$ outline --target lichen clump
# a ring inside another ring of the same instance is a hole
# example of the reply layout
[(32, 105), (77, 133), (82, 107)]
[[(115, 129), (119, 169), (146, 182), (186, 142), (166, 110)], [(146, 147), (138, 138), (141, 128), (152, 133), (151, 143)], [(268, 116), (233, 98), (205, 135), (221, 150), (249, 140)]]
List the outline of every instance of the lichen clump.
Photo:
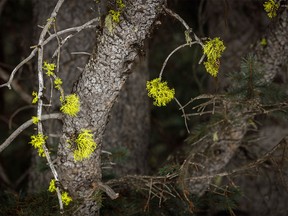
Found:
[(147, 81), (146, 86), (146, 88), (148, 92), (148, 96), (154, 99), (154, 100), (153, 104), (156, 106), (165, 106), (173, 99), (175, 94), (175, 90), (168, 87), (167, 82), (164, 82), (159, 79), (161, 78), (157, 78), (150, 81)]
[(31, 141), (29, 142), (34, 148), (38, 150), (38, 152), (39, 156), (44, 157), (45, 157), (44, 148), (43, 150), (43, 146), (45, 143), (46, 138), (47, 140), (47, 136), (45, 136), (41, 133), (36, 134), (38, 135), (32, 135), (31, 137)]
[[(72, 199), (68, 194), (67, 192), (62, 192), (61, 195), (61, 197), (63, 204), (67, 206), (72, 200)], [(53, 193), (54, 192), (56, 191), (56, 186), (55, 184), (56, 180), (54, 179), (53, 178), (50, 182), (49, 186), (48, 191)]]
[(204, 43), (203, 50), (204, 53), (207, 57), (207, 61), (203, 63), (208, 73), (215, 77), (219, 74), (218, 73), (220, 65), (220, 58), (222, 55), (222, 54), (226, 48), (223, 42), (217, 37), (213, 39), (209, 39)]
[(78, 113), (80, 110), (80, 102), (79, 98), (76, 94), (72, 94), (67, 96), (66, 96), (63, 102), (61, 108), (60, 106), (60, 111), (70, 116), (75, 117)]
[(54, 72), (54, 71), (56, 67), (57, 66), (53, 63), (49, 63), (45, 61), (44, 60), (43, 69), (45, 72), (46, 70), (46, 74), (47, 76), (51, 76), (55, 75)]
[(36, 104), (38, 101), (38, 93), (34, 91), (32, 93), (33, 99), (32, 100), (32, 104)]
[(97, 145), (93, 138), (93, 134), (92, 134), (91, 130), (83, 129), (75, 141), (76, 146), (76, 150), (74, 152), (74, 160), (76, 161), (80, 161), (86, 158), (89, 158), (93, 152), (94, 152), (97, 147)]
[(263, 4), (264, 8), (264, 9), (267, 13), (267, 16), (271, 19), (275, 17), (276, 17), (277, 13), (277, 11), (280, 5), (278, 5), (280, 4), (274, 1), (276, 0), (269, 0), (267, 1)]

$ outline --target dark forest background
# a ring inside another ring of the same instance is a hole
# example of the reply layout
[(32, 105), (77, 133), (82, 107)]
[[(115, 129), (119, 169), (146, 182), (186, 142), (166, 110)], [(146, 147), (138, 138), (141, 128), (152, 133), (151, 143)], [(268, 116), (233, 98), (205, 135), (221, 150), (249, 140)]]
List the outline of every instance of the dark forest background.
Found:
[[(227, 91), (231, 84), (229, 76), (232, 72), (239, 72), (241, 61), (251, 53), (255, 44), (259, 44), (265, 31), (270, 28), (274, 21), (268, 18), (263, 8), (263, 1), (255, 0), (232, 1), (228, 0), (168, 0), (168, 7), (177, 13), (183, 18), (199, 37), (220, 37), (224, 42), (227, 48), (221, 60), (220, 72), (218, 78), (212, 78), (198, 62), (202, 55), (201, 47), (183, 48), (171, 57), (164, 72), (164, 77), (171, 87), (175, 88), (177, 99), (184, 104), (192, 98), (202, 94), (220, 94)], [(225, 179), (221, 184), (225, 185), (225, 193), (222, 187), (212, 189), (201, 197), (193, 197), (196, 210), (195, 215), (280, 215), (288, 215), (288, 211), (285, 202), (287, 198), (287, 151), (285, 146), (282, 159), (278, 158), (283, 167), (273, 166), (273, 161), (267, 161), (264, 167), (255, 172), (247, 172), (245, 176), (232, 177), (233, 181)], [(31, 160), (34, 151), (29, 144), (30, 138), (34, 131), (32, 127), (24, 131), (0, 156), (0, 215), (57, 215), (57, 203), (56, 196), (51, 195), (45, 187), (35, 193), (29, 193), (29, 176), (31, 172)], [(147, 166), (144, 173), (148, 175), (156, 175), (168, 169), (173, 169), (178, 166), (178, 162), (182, 161), (194, 135), (202, 130), (203, 125), (210, 120), (209, 116), (193, 116), (188, 123), (191, 134), (187, 133), (181, 111), (174, 100), (165, 107), (155, 107), (149, 99), (150, 132), (146, 134), (149, 144), (146, 160)], [(33, 2), (29, 0), (0, 0), (0, 84), (4, 83), (15, 66), (29, 54), (37, 36), (35, 28), (38, 24), (33, 11)], [(13, 91), (6, 88), (0, 88), (0, 144), (4, 141), (15, 129), (33, 116), (36, 110), (31, 103), (32, 98), (31, 93), (35, 88), (35, 72), (33, 60), (20, 69), (13, 85)], [(160, 20), (161, 24), (157, 25), (147, 44), (142, 57), (148, 64), (144, 72), (149, 74), (150, 79), (157, 77), (165, 59), (174, 48), (185, 42), (183, 26), (176, 20), (166, 15), (162, 15)], [(252, 123), (255, 130), (248, 133), (245, 142), (229, 166), (231, 167), (256, 158), (288, 134), (287, 123), (284, 116), (260, 116)], [(112, 201), (108, 198), (103, 200), (102, 215), (192, 215), (188, 205), (183, 200), (175, 199), (168, 200), (159, 208), (157, 199), (152, 200), (149, 210), (145, 209), (148, 194), (128, 191), (120, 200)], [(117, 148), (114, 160), (119, 164), (124, 163), (127, 152), (125, 148)], [(287, 86), (287, 69), (286, 74), (277, 76), (274, 81), (278, 86)], [(266, 138), (259, 143), (252, 145), (248, 142), (261, 136)], [(39, 164), (38, 171), (45, 170), (45, 164)], [(110, 179), (112, 174), (107, 171), (105, 178)], [(191, 105), (189, 112), (194, 112)]]

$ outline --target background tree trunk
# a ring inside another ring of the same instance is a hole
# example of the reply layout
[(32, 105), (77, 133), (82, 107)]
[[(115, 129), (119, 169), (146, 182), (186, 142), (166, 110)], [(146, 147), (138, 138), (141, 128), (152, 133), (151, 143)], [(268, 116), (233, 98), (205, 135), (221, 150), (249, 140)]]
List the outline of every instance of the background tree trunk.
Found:
[[(119, 94), (119, 96), (112, 109), (110, 119), (105, 130), (103, 138), (103, 149), (114, 153), (115, 155), (120, 154), (120, 156), (116, 157), (116, 165), (113, 167), (113, 171), (116, 175), (121, 176), (127, 174), (143, 174), (147, 172), (147, 150), (149, 142), (150, 124), (150, 110), (146, 87), (146, 82), (149, 78), (148, 65), (148, 58), (143, 56), (137, 61), (132, 73), (128, 78), (127, 82), (124, 85)], [(127, 153), (122, 158), (121, 152)], [(113, 160), (115, 156), (112, 155)]]
[[(268, 18), (264, 11), (260, 12), (258, 7), (262, 7), (261, 3), (248, 1), (222, 1), (212, 0), (207, 2), (205, 17), (207, 21), (208, 31), (209, 38), (218, 37), (224, 40), (227, 49), (221, 59), (221, 70), (219, 80), (220, 89), (226, 88), (230, 85), (238, 85), (230, 82), (223, 75), (235, 71), (240, 71), (240, 64), (241, 58), (246, 57), (249, 51), (256, 55), (264, 76), (263, 79), (267, 84), (273, 82), (276, 76), (286, 77), (283, 73), (287, 67), (288, 46), (287, 40), (288, 28), (287, 11), (277, 13), (278, 17), (274, 20), (272, 25), (268, 26)], [(226, 166), (225, 170), (235, 168), (242, 164), (248, 163), (251, 158), (243, 155), (239, 149), (240, 146), (248, 151), (247, 155), (252, 156), (254, 160), (262, 156), (280, 142), (288, 134), (287, 125), (287, 121), (282, 122), (260, 121), (264, 125), (257, 134), (257, 137), (262, 141), (248, 145), (242, 140), (247, 136), (244, 136), (248, 126), (248, 122), (240, 112), (228, 106), (228, 113), (238, 112), (238, 116), (233, 117), (242, 127), (235, 126), (235, 121), (220, 132), (220, 137), (218, 129), (219, 142), (212, 141), (212, 137), (210, 137), (210, 144), (207, 144), (207, 139), (200, 143), (200, 150), (196, 150), (197, 153), (201, 152), (198, 156), (192, 155), (193, 160), (188, 160), (204, 165), (205, 168), (199, 172), (195, 170), (190, 170), (190, 176), (202, 176), (214, 174), (218, 172)], [(271, 166), (269, 170), (263, 170), (264, 174), (259, 171), (256, 176), (249, 175), (236, 178), (235, 182), (240, 188), (244, 192), (244, 196), (239, 204), (239, 209), (254, 215), (275, 215), (275, 211), (279, 215), (287, 215), (285, 208), (285, 200), (287, 200), (287, 193), (283, 193), (285, 186), (284, 182), (279, 183), (279, 175), (285, 174), (287, 167), (283, 163), (282, 174), (277, 173), (272, 169), (279, 169), (279, 165), (275, 161), (276, 167)], [(207, 188), (204, 181), (190, 181), (191, 191), (195, 193), (200, 193)], [(260, 41), (264, 37), (267, 41), (267, 46), (260, 45)], [(218, 155), (213, 153), (215, 149), (221, 149)], [(277, 154), (283, 153), (283, 148)], [(238, 136), (231, 139), (233, 134)], [(247, 103), (247, 110), (251, 109)], [(218, 130), (213, 128), (212, 133)], [(255, 44), (251, 50), (251, 44)]]

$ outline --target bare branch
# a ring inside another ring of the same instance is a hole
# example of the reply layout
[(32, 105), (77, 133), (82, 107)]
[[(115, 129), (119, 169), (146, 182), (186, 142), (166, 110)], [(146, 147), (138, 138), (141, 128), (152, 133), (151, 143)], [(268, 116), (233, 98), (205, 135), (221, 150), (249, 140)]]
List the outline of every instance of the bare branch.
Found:
[(185, 113), (184, 107), (183, 107), (176, 97), (174, 98), (177, 103), (178, 104), (180, 108), (178, 108), (182, 111), (183, 115), (182, 115), (184, 119), (186, 129), (189, 134), (190, 132), (187, 121), (188, 119), (188, 117)]
[[(190, 44), (186, 43), (184, 44), (179, 46), (172, 51), (167, 57), (164, 62), (159, 75), (160, 81), (162, 78), (163, 72), (166, 65), (170, 57), (177, 51), (182, 48), (186, 46), (190, 46)], [(198, 42), (193, 42), (193, 44), (197, 43)]]
[[(30, 104), (32, 100), (32, 96), (28, 94), (24, 91), (22, 87), (18, 82), (14, 80), (11, 84), (13, 88), (16, 92), (24, 101)], [(8, 81), (9, 77), (8, 73), (0, 67), (0, 76), (4, 81)]]
[[(15, 75), (20, 68), (32, 59), (35, 55), (38, 49), (38, 45), (40, 45), (43, 47), (53, 39), (57, 37), (58, 34), (58, 36), (72, 32), (77, 32), (77, 33), (85, 29), (89, 29), (97, 27), (95, 26), (97, 25), (92, 25), (94, 22), (99, 21), (99, 18), (94, 18), (96, 19), (93, 19), (80, 26), (70, 28), (63, 30), (51, 35), (41, 44), (39, 44), (33, 47), (34, 49), (31, 51), (30, 55), (21, 62), (15, 67), (11, 73), (9, 80), (5, 83), (0, 85), (0, 89), (1, 87), (5, 87), (7, 86), (10, 90), (11, 88), (11, 84), (13, 80)], [(13, 85), (12, 87), (14, 88)]]
[[(0, 154), (4, 149), (9, 146), (14, 139), (23, 131), (32, 125), (33, 125), (32, 118), (24, 123), (18, 128), (2, 143), (0, 147)], [(62, 120), (63, 116), (61, 113), (53, 113), (55, 114), (51, 114), (43, 115), (41, 118), (42, 122), (43, 121), (51, 119), (57, 119)]]
[(107, 185), (102, 183), (103, 182), (98, 182), (97, 185), (99, 186), (100, 190), (104, 191), (109, 197), (113, 200), (119, 197), (119, 193), (115, 193), (113, 189)]

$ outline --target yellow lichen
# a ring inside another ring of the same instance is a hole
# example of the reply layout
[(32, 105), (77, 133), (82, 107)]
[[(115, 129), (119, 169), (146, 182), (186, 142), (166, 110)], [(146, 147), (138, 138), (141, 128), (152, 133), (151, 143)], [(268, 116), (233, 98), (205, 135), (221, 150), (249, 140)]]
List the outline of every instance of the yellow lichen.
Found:
[(120, 11), (110, 10), (109, 11), (109, 15), (110, 15), (113, 22), (118, 23), (120, 22)]
[(267, 46), (267, 42), (266, 38), (262, 38), (260, 42), (261, 45), (263, 46)]
[(91, 131), (86, 129), (83, 129), (75, 141), (76, 146), (76, 150), (74, 152), (74, 160), (76, 161), (80, 161), (86, 158), (89, 158), (91, 155), (95, 150), (97, 146), (93, 138), (93, 135)]
[(45, 61), (44, 60), (43, 70), (44, 70), (46, 71), (46, 75), (49, 76), (53, 76), (55, 75), (54, 72), (56, 65), (53, 63), (48, 63)]
[[(72, 199), (68, 194), (67, 192), (62, 192), (61, 195), (61, 197), (63, 204), (67, 206), (72, 200)], [(55, 179), (51, 179), (49, 186), (48, 191), (53, 193), (54, 192), (56, 191), (56, 181)]]
[(67, 206), (68, 204), (69, 206), (69, 204), (72, 200), (72, 199), (68, 194), (67, 192), (63, 192), (61, 195), (62, 200), (63, 204)]
[(54, 81), (55, 87), (56, 89), (60, 90), (61, 86), (63, 82), (62, 81), (59, 77), (56, 77)]
[(56, 191), (55, 179), (51, 179), (49, 186), (48, 191), (52, 192)]
[(125, 6), (125, 5), (122, 0), (116, 0), (117, 7), (121, 10), (126, 7)]
[[(76, 94), (72, 94), (65, 97), (64, 100), (62, 98), (62, 106), (60, 107), (60, 111), (61, 111), (65, 114), (72, 116), (76, 116), (77, 114), (80, 110), (80, 103), (79, 98)], [(61, 101), (61, 98), (60, 99)]]
[(45, 157), (43, 146), (45, 143), (46, 138), (47, 140), (47, 136), (42, 135), (44, 134), (39, 133), (36, 135), (32, 135), (31, 137), (31, 141), (29, 142), (34, 148), (38, 150), (38, 152), (39, 156), (44, 157)]
[(34, 91), (32, 93), (33, 99), (32, 100), (32, 104), (36, 104), (38, 101), (38, 93)]
[(147, 81), (146, 86), (146, 88), (148, 92), (148, 96), (154, 99), (154, 100), (153, 104), (156, 106), (165, 106), (173, 99), (175, 94), (175, 90), (168, 87), (167, 82), (162, 82), (159, 77), (150, 81)]
[(269, 0), (267, 1), (263, 4), (264, 8), (264, 9), (267, 13), (267, 16), (272, 19), (274, 17), (276, 17), (277, 13), (277, 11), (280, 5), (278, 5), (280, 4), (274, 1), (276, 0)]
[(32, 122), (33, 124), (37, 124), (39, 122), (39, 118), (36, 116), (32, 116)]
[(204, 43), (203, 50), (204, 53), (207, 57), (207, 61), (203, 63), (208, 73), (215, 77), (217, 76), (219, 69), (220, 63), (219, 65), (220, 59), (220, 58), (222, 54), (226, 48), (223, 42), (217, 37), (213, 39), (209, 39)]

